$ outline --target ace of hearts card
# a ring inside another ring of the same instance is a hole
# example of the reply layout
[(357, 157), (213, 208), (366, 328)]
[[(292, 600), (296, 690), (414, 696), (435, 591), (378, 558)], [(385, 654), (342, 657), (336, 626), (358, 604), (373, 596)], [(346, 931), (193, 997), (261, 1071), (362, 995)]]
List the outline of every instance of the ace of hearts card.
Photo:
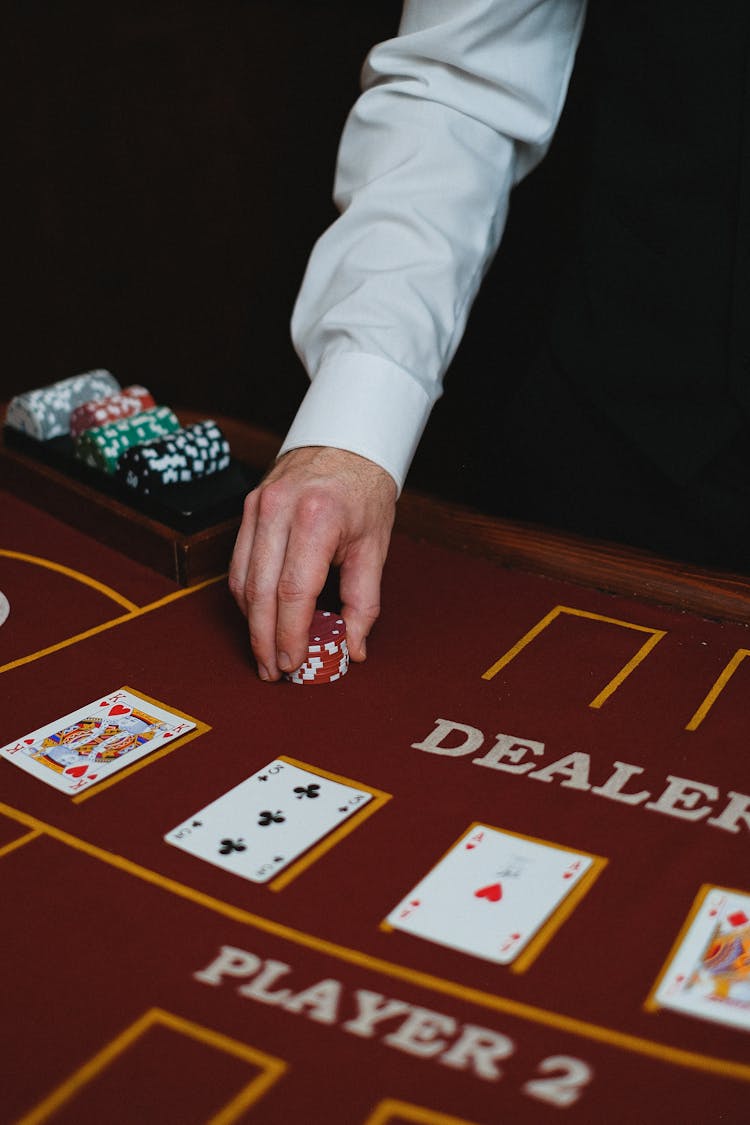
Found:
[(599, 857), (480, 824), (473, 824), (386, 918), (387, 926), (499, 964), (511, 964), (548, 922), (546, 937), (551, 936), (551, 925), (562, 923), (566, 903), (569, 909), (590, 884), (607, 861)]
[(750, 1030), (750, 893), (705, 884), (699, 893), (652, 995), (646, 1006), (651, 1009), (663, 1007), (696, 1017)]
[(121, 688), (27, 734), (0, 749), (0, 755), (34, 776), (62, 792), (73, 795), (87, 789), (162, 746), (195, 729), (196, 723), (125, 688)]

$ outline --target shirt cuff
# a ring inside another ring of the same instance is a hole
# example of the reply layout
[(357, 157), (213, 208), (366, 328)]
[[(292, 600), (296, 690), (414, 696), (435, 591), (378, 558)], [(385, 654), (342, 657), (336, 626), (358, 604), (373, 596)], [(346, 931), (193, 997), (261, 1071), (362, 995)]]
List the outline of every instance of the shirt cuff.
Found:
[(295, 448), (310, 446), (328, 446), (353, 452), (378, 464), (392, 476), (400, 493), (410, 465), (433, 404), (427, 392), (408, 372), (389, 361), (373, 355), (360, 353), (339, 353), (323, 361), (299, 409), (280, 451), (279, 456)]

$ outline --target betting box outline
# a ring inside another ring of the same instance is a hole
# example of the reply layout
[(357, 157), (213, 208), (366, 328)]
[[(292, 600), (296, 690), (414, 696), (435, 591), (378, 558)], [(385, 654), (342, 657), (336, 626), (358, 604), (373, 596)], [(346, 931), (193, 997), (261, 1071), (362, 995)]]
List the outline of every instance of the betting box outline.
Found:
[(129, 611), (137, 610), (138, 606), (116, 590), (81, 571), (42, 556), (38, 556), (5, 548), (0, 548), (0, 556), (37, 565), (44, 569), (48, 569), (73, 579), (93, 589), (114, 601)]
[[(438, 867), (447, 856), (451, 852), (476, 829), (488, 829), (532, 843), (550, 847), (556, 850), (586, 857), (593, 862), (590, 868), (542, 924), (537, 932), (519, 954), (506, 968), (517, 974), (526, 972), (577, 906), (607, 865), (608, 859), (586, 851), (483, 822), (474, 821), (448, 847), (435, 862), (426, 874)], [(380, 924), (380, 929), (387, 934), (397, 929), (384, 919)]]
[(560, 604), (548, 613), (482, 674), (482, 679), (490, 680), (508, 664), (559, 616), (565, 614), (615, 625), (636, 631), (651, 633), (651, 637), (640, 647), (636, 653), (605, 686), (588, 705), (595, 709), (600, 708), (634, 670), (650, 653), (658, 642), (667, 635), (667, 631), (622, 620)]
[(248, 1064), (259, 1068), (260, 1072), (210, 1118), (206, 1125), (231, 1125), (247, 1109), (256, 1103), (282, 1076), (289, 1067), (286, 1062), (256, 1048), (163, 1009), (155, 1007), (148, 1010), (131, 1024), (61, 1083), (45, 1098), (18, 1120), (17, 1125), (40, 1125), (100, 1075), (140, 1038), (156, 1027), (162, 1027), (192, 1039), (208, 1047), (222, 1051)]
[(398, 1125), (394, 1117), (419, 1125), (476, 1125), (467, 1119), (431, 1109), (398, 1099), (392, 1098), (385, 1098), (379, 1102), (362, 1125)]
[(23, 838), (27, 843), (45, 836), (174, 895), (229, 919), (290, 943), (382, 975), (505, 1015), (578, 1036), (611, 1047), (672, 1064), (750, 1083), (750, 1065), (699, 1053), (648, 1039), (467, 986), (321, 938), (238, 907), (99, 847), (0, 801), (0, 814), (31, 829)]
[(221, 574), (203, 581), (193, 586), (181, 588), (139, 607), (89, 576), (45, 559), (10, 551), (0, 548), (0, 556), (15, 557), (64, 573), (110, 597), (122, 605), (128, 604), (134, 607), (120, 616), (107, 620), (44, 648), (17, 658), (0, 667), (0, 674), (33, 662), (107, 630), (128, 622), (200, 591), (223, 580), (227, 575)]
[[(668, 631), (564, 605), (558, 604), (535, 624), (482, 674), (481, 678), (490, 681), (549, 626), (555, 619), (564, 614), (614, 625), (640, 632), (645, 632), (653, 634), (638, 650), (635, 654), (605, 686), (589, 704), (591, 709), (599, 709), (653, 650), (658, 642), (666, 636)], [(750, 655), (750, 648), (738, 648), (734, 653), (717, 677), (702, 701), (684, 728), (687, 731), (695, 731), (702, 724), (744, 659)]]

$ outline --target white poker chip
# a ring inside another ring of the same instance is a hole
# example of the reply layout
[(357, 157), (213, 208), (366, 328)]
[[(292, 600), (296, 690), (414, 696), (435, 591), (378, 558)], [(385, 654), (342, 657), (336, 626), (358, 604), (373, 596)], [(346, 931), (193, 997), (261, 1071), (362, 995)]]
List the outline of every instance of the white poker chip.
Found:
[(10, 610), (10, 605), (6, 596), (0, 590), (0, 626), (5, 622), (8, 617)]

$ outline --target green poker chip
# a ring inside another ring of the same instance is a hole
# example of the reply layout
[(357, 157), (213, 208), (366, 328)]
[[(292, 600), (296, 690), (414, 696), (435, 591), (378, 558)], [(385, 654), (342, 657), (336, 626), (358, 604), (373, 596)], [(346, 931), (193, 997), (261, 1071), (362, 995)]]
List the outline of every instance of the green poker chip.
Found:
[(180, 429), (180, 423), (173, 411), (168, 406), (157, 406), (130, 417), (86, 430), (75, 441), (75, 456), (86, 464), (110, 475), (116, 472), (119, 461), (126, 451), (146, 442), (161, 438)]

